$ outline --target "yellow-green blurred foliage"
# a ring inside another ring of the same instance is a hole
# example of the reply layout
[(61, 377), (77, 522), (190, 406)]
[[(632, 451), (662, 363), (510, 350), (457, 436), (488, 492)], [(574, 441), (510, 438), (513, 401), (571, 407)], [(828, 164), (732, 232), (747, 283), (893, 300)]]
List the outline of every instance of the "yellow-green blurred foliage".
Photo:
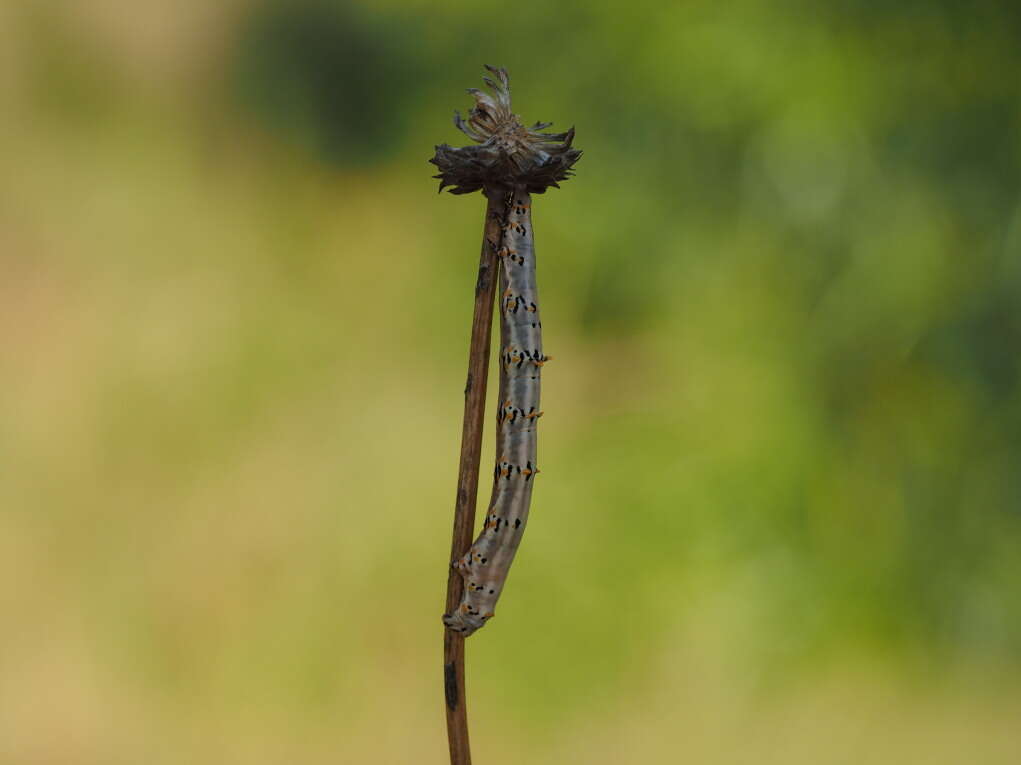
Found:
[(573, 181), (536, 200), (535, 217), (548, 366), (533, 518), (494, 623), (468, 642), (469, 711), (479, 763), (1015, 763), (1021, 750), (1021, 80), (1021, 6), (1009, 2), (798, 0), (474, 4), (455, 0), (252, 3), (13, 0), (0, 6), (0, 756), (2, 764), (444, 763), (441, 625), (473, 284), (484, 200), (437, 195), (427, 160), (437, 142), (460, 142), (450, 112), (467, 108), (483, 62), (509, 67), (522, 117), (576, 126), (584, 156)]

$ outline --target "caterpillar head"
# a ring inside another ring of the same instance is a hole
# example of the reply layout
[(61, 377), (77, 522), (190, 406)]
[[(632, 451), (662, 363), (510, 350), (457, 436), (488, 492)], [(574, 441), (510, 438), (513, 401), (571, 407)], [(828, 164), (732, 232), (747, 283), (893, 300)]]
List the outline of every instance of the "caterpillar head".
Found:
[(526, 128), (511, 111), (509, 80), (506, 70), (485, 65), (497, 78), (497, 82), (488, 77), (482, 78), (493, 92), (492, 96), (478, 89), (469, 89), (476, 102), (466, 122), (455, 110), (454, 124), (477, 144), (458, 148), (443, 144), (436, 147), (435, 156), (429, 161), (439, 167), (440, 190), (451, 185), (451, 193), (464, 194), (485, 188), (496, 191), (522, 186), (528, 193), (542, 193), (550, 186), (559, 187), (558, 181), (567, 180), (582, 152), (572, 147), (574, 128), (562, 133), (548, 133), (540, 132), (553, 123), (538, 123)]
[(443, 622), (448, 628), (464, 637), (468, 637), (487, 623), (488, 620), (493, 616), (492, 612), (481, 614), (476, 611), (465, 610), (463, 603), (460, 608), (452, 614), (444, 614), (442, 618)]

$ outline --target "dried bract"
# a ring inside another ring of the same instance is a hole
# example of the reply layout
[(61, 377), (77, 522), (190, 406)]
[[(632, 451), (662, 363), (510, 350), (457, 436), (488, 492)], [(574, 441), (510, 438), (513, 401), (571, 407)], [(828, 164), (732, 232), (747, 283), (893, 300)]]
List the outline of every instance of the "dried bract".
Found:
[(494, 191), (519, 188), (531, 193), (542, 193), (550, 186), (557, 187), (573, 173), (572, 168), (583, 152), (572, 147), (574, 128), (562, 133), (541, 133), (553, 123), (537, 123), (531, 127), (525, 127), (511, 110), (509, 80), (506, 70), (485, 65), (498, 81), (487, 77), (482, 78), (493, 92), (492, 96), (478, 89), (467, 89), (476, 101), (466, 122), (455, 110), (454, 124), (477, 144), (458, 148), (445, 144), (437, 145), (435, 156), (429, 161), (439, 167), (440, 191), (449, 186), (453, 194), (464, 194), (486, 188)]

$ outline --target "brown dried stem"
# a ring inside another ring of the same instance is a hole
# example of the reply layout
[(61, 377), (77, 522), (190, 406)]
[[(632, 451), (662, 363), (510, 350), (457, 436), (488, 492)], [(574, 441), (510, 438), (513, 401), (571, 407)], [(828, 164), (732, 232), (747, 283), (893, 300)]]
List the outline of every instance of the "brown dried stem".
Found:
[[(487, 211), (475, 295), (465, 395), (463, 425), (450, 561), (458, 560), (469, 549), (473, 537), (487, 384), (494, 299), (498, 277), (499, 261), (489, 242), (499, 242), (501, 237), (500, 225), (505, 216), (505, 197), (501, 192), (487, 190)], [(470, 765), (471, 761), (466, 710), (464, 667), (464, 637), (444, 628), (444, 678), (447, 726), (451, 765)], [(462, 597), (463, 578), (451, 567), (449, 571), (445, 613), (454, 613)]]

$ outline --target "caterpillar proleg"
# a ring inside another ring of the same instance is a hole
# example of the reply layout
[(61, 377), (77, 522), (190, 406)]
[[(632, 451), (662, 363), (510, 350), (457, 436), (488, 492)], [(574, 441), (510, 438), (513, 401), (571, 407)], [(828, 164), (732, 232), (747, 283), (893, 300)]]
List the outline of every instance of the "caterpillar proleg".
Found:
[(502, 215), (494, 204), (490, 214), (499, 219), (499, 238), (486, 240), (499, 264), (500, 280), (497, 297), (500, 320), (499, 395), (497, 406), (497, 456), (491, 500), (481, 531), (466, 553), (451, 563), (464, 581), (460, 605), (442, 618), (448, 629), (467, 637), (485, 624), (493, 615), (527, 522), (537, 467), (537, 422), (543, 413), (540, 407), (541, 370), (550, 357), (544, 354), (536, 279), (534, 242), (531, 211), (532, 196), (569, 177), (582, 152), (572, 147), (574, 129), (558, 134), (540, 132), (552, 123), (538, 123), (527, 129), (510, 110), (509, 80), (505, 70), (486, 66), (499, 80), (484, 78), (494, 95), (469, 88), (476, 102), (466, 123), (456, 111), (454, 124), (479, 145), (456, 148), (440, 144), (431, 162), (439, 167), (440, 190), (449, 185), (453, 194), (462, 194), (482, 189), (489, 195), (503, 195)]

